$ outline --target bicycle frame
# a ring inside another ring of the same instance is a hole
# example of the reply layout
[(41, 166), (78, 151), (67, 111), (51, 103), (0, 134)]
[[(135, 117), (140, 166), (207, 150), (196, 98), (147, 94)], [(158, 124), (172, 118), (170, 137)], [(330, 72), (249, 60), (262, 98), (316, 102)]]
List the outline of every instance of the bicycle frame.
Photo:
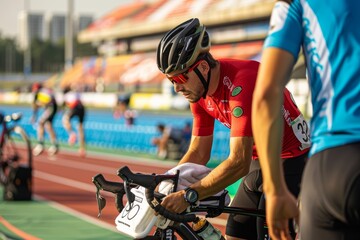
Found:
[[(8, 124), (11, 122), (16, 122), (20, 120), (22, 116), (22, 114), (20, 113), (12, 113), (14, 114), (4, 116), (0, 116), (3, 118), (1, 122), (2, 128), (3, 128), (0, 137), (0, 150), (1, 152), (3, 148), (5, 143), (5, 138), (16, 126), (17, 125), (10, 126), (10, 128)], [(0, 162), (2, 159), (2, 155), (0, 155)]]
[(1, 133), (0, 142), (0, 149), (2, 149), (5, 141), (5, 137), (8, 133), (7, 122), (6, 124), (5, 119), (3, 119), (1, 124), (3, 128)]

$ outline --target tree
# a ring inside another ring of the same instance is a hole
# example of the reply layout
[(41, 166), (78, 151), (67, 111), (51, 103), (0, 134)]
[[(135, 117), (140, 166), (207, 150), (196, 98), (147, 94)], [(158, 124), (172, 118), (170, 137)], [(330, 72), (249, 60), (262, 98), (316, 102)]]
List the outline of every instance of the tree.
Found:
[(0, 35), (0, 72), (21, 72), (23, 68), (23, 55), (21, 51), (19, 51), (19, 50), (14, 39), (10, 38), (5, 38)]
[[(65, 58), (65, 40), (63, 39), (56, 43), (53, 43), (48, 40), (44, 41), (40, 39), (33, 39), (31, 42), (31, 58), (32, 72), (36, 73), (47, 72), (58, 72), (63, 71)], [(24, 51), (19, 48), (16, 43), (16, 40), (12, 38), (5, 38), (0, 35), (0, 72), (9, 73), (23, 72), (24, 60)], [(90, 44), (79, 44), (75, 38), (74, 43), (74, 59), (89, 56), (93, 56), (97, 54), (97, 49)]]

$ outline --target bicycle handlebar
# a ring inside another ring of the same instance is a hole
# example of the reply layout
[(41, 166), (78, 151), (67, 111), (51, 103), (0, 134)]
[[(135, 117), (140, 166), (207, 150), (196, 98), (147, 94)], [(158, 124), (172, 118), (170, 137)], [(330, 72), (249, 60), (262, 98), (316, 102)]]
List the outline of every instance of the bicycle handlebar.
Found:
[[(105, 206), (106, 202), (104, 198), (99, 194), (99, 190), (103, 190), (115, 194), (115, 204), (117, 209), (119, 213), (123, 210), (124, 207), (123, 202), (123, 196), (126, 195), (126, 190), (123, 183), (119, 182), (114, 182), (106, 180), (102, 174), (98, 174), (92, 178), (92, 182), (93, 182), (97, 189), (97, 195), (96, 193), (99, 209), (99, 213), (101, 213), (101, 211)], [(165, 195), (160, 193), (155, 193), (155, 197), (156, 197), (160, 199), (164, 197), (165, 197)], [(131, 184), (130, 183), (130, 188), (136, 187), (139, 185)]]
[(98, 174), (92, 178), (92, 182), (101, 189), (105, 191), (111, 192), (115, 194), (117, 193), (121, 193), (125, 194), (125, 192), (124, 187), (122, 183), (116, 182), (107, 181), (102, 174)]
[(152, 208), (161, 215), (170, 220), (178, 222), (190, 222), (196, 220), (196, 215), (194, 214), (180, 215), (173, 213), (169, 211), (161, 205), (160, 198), (156, 197), (154, 193), (157, 186), (161, 181), (168, 180), (177, 181), (178, 177), (178, 174), (174, 175), (150, 175), (138, 173), (134, 173), (126, 166), (119, 169), (117, 175), (122, 178), (125, 182), (132, 183), (142, 186), (146, 189), (145, 193), (146, 199), (151, 208)]
[(107, 181), (102, 174), (98, 174), (92, 178), (92, 182), (94, 183), (97, 188), (97, 192), (96, 194), (99, 210), (99, 217), (101, 214), (101, 210), (105, 207), (106, 203), (106, 200), (99, 194), (99, 190), (101, 189), (115, 194), (115, 204), (117, 209), (119, 213), (123, 210), (124, 207), (123, 202), (123, 196), (125, 195), (125, 191), (124, 186), (122, 183)]
[[(207, 217), (215, 217), (223, 213), (232, 213), (256, 217), (261, 217), (265, 218), (265, 210), (229, 207), (224, 206), (225, 193), (221, 196), (216, 198), (219, 202), (219, 206), (204, 205), (194, 206), (190, 207), (191, 214), (182, 214), (180, 215), (169, 211), (161, 205), (161, 200), (165, 195), (156, 191), (155, 190), (159, 183), (165, 180), (171, 180), (176, 184), (179, 176), (179, 172), (174, 175), (162, 175), (134, 173), (126, 166), (119, 169), (117, 175), (123, 179), (125, 183), (107, 181), (102, 174), (98, 174), (91, 179), (97, 188), (96, 196), (98, 201), (99, 212), (99, 216), (106, 203), (105, 199), (99, 194), (99, 190), (107, 191), (115, 194), (115, 202), (118, 212), (122, 211), (124, 207), (122, 199), (124, 195), (127, 195), (128, 201), (131, 204), (134, 200), (134, 195), (127, 189), (141, 186), (145, 188), (145, 196), (147, 201), (151, 208), (166, 218), (179, 223), (191, 222), (197, 219), (194, 213), (199, 212), (207, 212)], [(209, 197), (210, 199), (215, 197)]]

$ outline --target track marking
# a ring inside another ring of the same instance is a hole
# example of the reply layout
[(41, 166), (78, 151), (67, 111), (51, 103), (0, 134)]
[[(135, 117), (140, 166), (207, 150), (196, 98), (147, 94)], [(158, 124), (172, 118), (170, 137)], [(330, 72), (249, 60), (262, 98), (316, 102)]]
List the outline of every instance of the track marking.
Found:
[[(109, 174), (116, 175), (116, 171), (118, 170), (113, 167), (107, 167), (99, 166), (98, 164), (94, 164), (82, 162), (71, 160), (52, 161), (50, 162), (49, 163), (48, 159), (39, 158), (41, 159), (37, 159), (38, 162), (42, 162), (54, 165), (68, 167), (74, 169), (85, 170), (97, 172), (101, 172), (103, 174)], [(143, 172), (141, 173), (148, 174), (152, 174), (152, 172), (146, 173), (148, 172)]]
[(35, 199), (39, 201), (45, 201), (52, 207), (63, 212), (71, 215), (77, 218), (79, 218), (90, 223), (112, 231), (121, 234), (116, 229), (115, 225), (112, 225), (85, 214), (79, 211), (73, 209), (66, 206), (37, 195), (35, 195)]
[[(66, 159), (58, 161), (58, 160), (53, 161), (49, 162), (49, 159), (45, 157), (41, 157), (41, 158), (36, 159), (36, 161), (61, 166), (83, 170), (87, 170), (91, 171), (100, 172), (104, 174), (116, 174), (117, 169), (113, 167), (105, 167), (98, 164), (94, 164), (81, 161), (77, 160), (66, 160)], [(142, 173), (147, 174), (153, 174), (153, 172), (148, 172), (142, 171)], [(123, 162), (121, 162), (124, 163), (123, 167), (127, 164)], [(143, 166), (142, 164), (138, 164), (139, 166)], [(155, 165), (150, 165), (153, 166)]]
[[(137, 162), (135, 163), (140, 164), (146, 166), (161, 166), (166, 167), (168, 166), (173, 167), (177, 165), (178, 161), (170, 160), (165, 160), (151, 159), (143, 157), (137, 157), (118, 154), (113, 154), (105, 152), (101, 152), (87, 151), (87, 155), (86, 158), (92, 159), (96, 159), (104, 161), (116, 162), (127, 163), (132, 163)], [(54, 155), (56, 156), (60, 155), (67, 155), (73, 157), (78, 155), (74, 152), (69, 150), (63, 149), (61, 149), (58, 154)], [(111, 151), (110, 148), (109, 151)], [(81, 159), (80, 156), (79, 159)]]
[(83, 190), (88, 191), (95, 192), (96, 187), (95, 186), (95, 185), (88, 184), (78, 181), (72, 180), (67, 178), (61, 177), (43, 172), (36, 170), (34, 172), (34, 176), (38, 178), (64, 185)]
[(27, 240), (41, 240), (41, 239), (31, 235), (17, 228), (13, 225), (11, 224), (2, 217), (0, 215), (0, 223), (4, 225), (5, 227), (13, 233)]
[(57, 157), (56, 156), (52, 156), (48, 155), (48, 160), (53, 161), (57, 161)]

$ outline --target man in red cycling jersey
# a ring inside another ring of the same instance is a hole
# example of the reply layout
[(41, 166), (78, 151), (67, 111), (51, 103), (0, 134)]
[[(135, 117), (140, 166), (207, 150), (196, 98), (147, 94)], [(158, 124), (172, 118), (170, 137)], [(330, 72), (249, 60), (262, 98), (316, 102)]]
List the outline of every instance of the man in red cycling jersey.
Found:
[[(199, 182), (192, 184), (189, 188), (170, 194), (163, 199), (162, 205), (169, 210), (178, 213), (182, 212), (191, 204), (217, 193), (241, 178), (243, 180), (231, 204), (235, 207), (256, 208), (263, 208), (265, 204), (262, 192), (262, 178), (256, 148), (254, 144), (251, 122), (251, 112), (252, 98), (259, 66), (258, 62), (250, 60), (241, 60), (225, 59), (215, 60), (210, 53), (210, 39), (205, 27), (195, 18), (183, 23), (166, 33), (159, 43), (157, 51), (157, 64), (159, 69), (173, 83), (175, 92), (182, 94), (190, 103), (193, 119), (192, 139), (188, 150), (178, 164), (189, 162), (205, 165), (210, 159), (214, 130), (214, 123), (215, 119), (230, 129), (230, 155), (208, 175)], [(293, 100), (289, 91), (284, 89), (284, 101), (282, 109), (283, 120), (285, 124), (283, 137), (281, 155), (283, 159), (283, 168), (288, 187), (294, 196), (298, 195), (302, 174), (310, 144), (306, 122)], [(257, 218), (230, 214), (226, 230), (227, 239), (257, 239), (257, 234)]]

